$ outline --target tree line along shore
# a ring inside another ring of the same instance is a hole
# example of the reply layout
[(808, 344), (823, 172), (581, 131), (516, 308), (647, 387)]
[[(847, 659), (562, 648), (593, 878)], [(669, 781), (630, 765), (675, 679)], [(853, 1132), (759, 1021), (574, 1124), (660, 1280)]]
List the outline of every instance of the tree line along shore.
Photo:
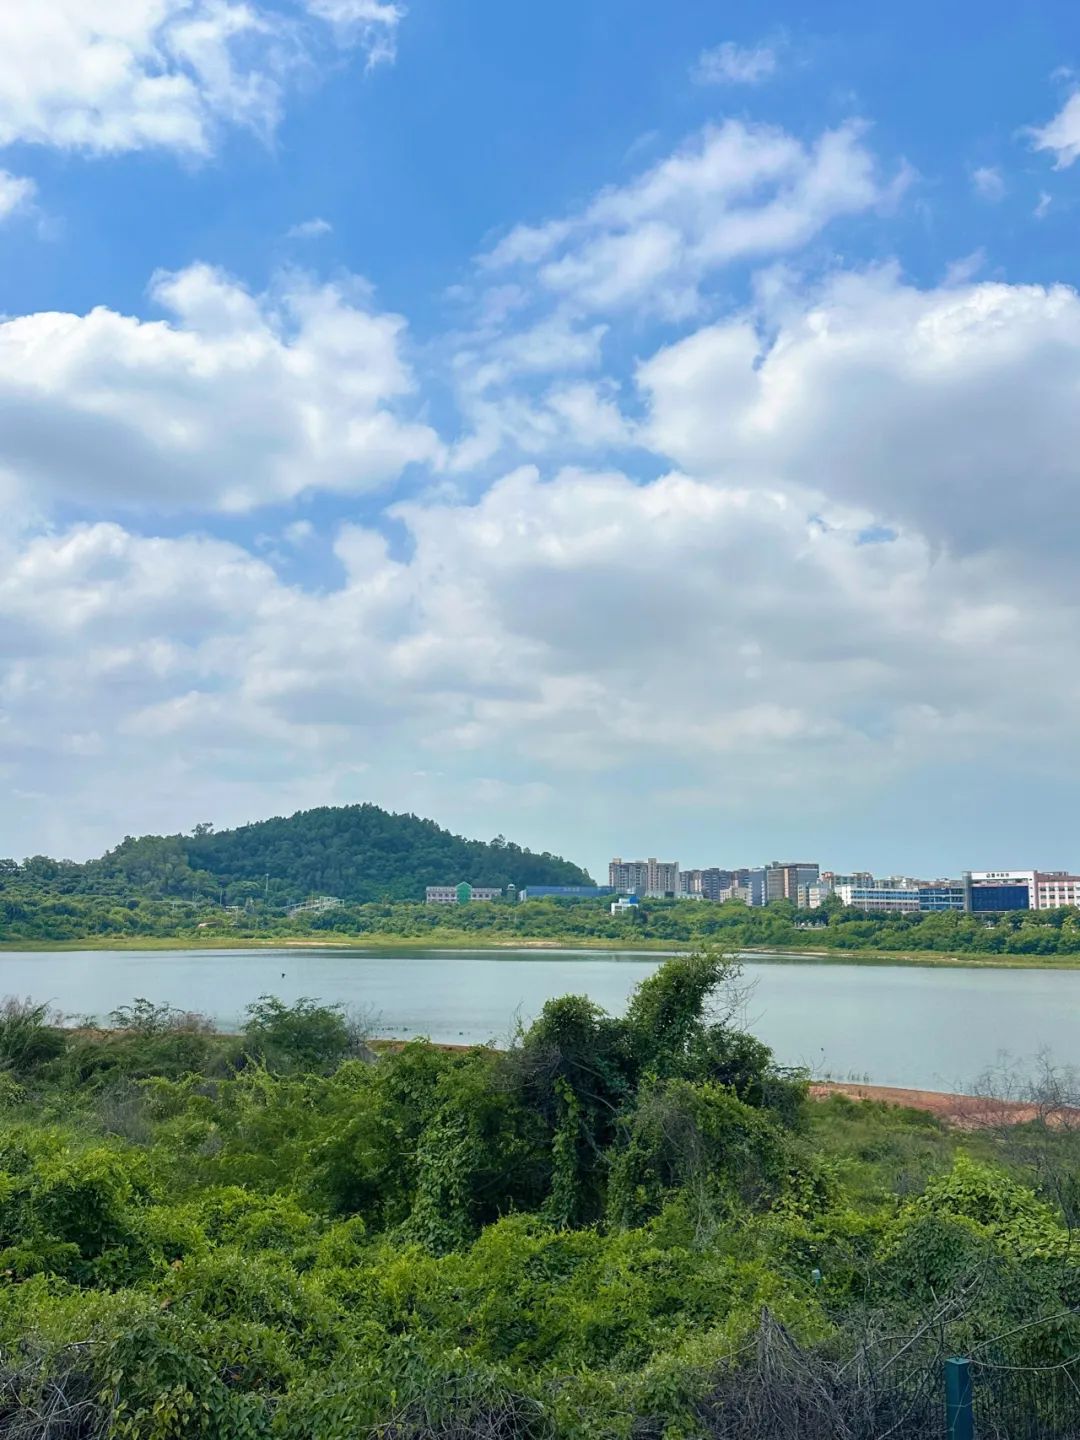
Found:
[(991, 917), (954, 913), (872, 916), (836, 907), (812, 920), (783, 900), (758, 909), (737, 903), (650, 901), (635, 914), (612, 915), (605, 901), (542, 899), (515, 904), (481, 902), (447, 907), (404, 901), (347, 902), (325, 910), (291, 915), (260, 904), (232, 912), (204, 901), (109, 895), (62, 895), (11, 885), (0, 889), (0, 945), (10, 948), (236, 945), (283, 944), (460, 947), (510, 946), (674, 950), (706, 943), (730, 950), (780, 952), (805, 958), (1029, 965), (1080, 964), (1080, 911), (1017, 912)]

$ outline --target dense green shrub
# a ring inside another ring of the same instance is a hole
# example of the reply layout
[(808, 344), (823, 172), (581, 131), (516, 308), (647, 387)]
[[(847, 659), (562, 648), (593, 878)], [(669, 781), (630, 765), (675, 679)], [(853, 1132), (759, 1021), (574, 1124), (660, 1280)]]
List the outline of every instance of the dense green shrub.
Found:
[[(1080, 1342), (1075, 1312), (1080, 1276), (1061, 1212), (1030, 1183), (1051, 1169), (997, 1150), (991, 1136), (958, 1136), (928, 1118), (840, 1101), (811, 1107), (799, 1078), (775, 1072), (767, 1048), (729, 1027), (719, 1000), (735, 974), (729, 962), (710, 952), (673, 961), (643, 985), (621, 1019), (576, 996), (552, 1002), (509, 1051), (444, 1051), (423, 1041), (361, 1058), (339, 1010), (261, 1000), (241, 1042), (223, 1042), (196, 1019), (139, 1003), (117, 1014), (124, 1031), (81, 1034), (68, 1053), (37, 1059), (0, 1108), (0, 1430), (21, 1440), (422, 1440), (500, 1436), (569, 1440), (707, 1437), (759, 1399), (768, 1374), (809, 1435), (827, 1435), (828, 1414), (856, 1415), (866, 1396), (830, 1384), (873, 1337), (915, 1335), (973, 1348), (1015, 1331), (1023, 1363), (1062, 1366)], [(1024, 1152), (1054, 1158), (1066, 1136), (1030, 1131)], [(212, 1074), (179, 1068), (198, 1039)], [(887, 1386), (873, 1414), (888, 1412)]]
[(0, 1006), (0, 1072), (5, 1071), (18, 1078), (27, 1078), (63, 1053), (66, 1045), (66, 1036), (57, 1019), (50, 1016), (48, 1006), (8, 997)]
[(365, 1054), (363, 1027), (348, 1018), (341, 1005), (324, 1005), (306, 997), (288, 1006), (272, 995), (263, 995), (247, 1009), (248, 1018), (242, 1032), (246, 1052), (256, 1060), (279, 1072), (328, 1073), (348, 1057)]

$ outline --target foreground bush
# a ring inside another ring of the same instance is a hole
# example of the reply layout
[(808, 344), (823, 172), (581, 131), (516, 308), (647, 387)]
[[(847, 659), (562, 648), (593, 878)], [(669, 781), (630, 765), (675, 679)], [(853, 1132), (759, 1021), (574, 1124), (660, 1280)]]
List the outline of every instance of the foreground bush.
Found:
[[(0, 1432), (25, 1440), (333, 1440), (451, 1437), (745, 1437), (916, 1434), (911, 1388), (882, 1346), (893, 1344), (934, 1376), (941, 1345), (977, 1346), (1021, 1324), (1026, 1365), (1068, 1354), (1080, 1339), (1072, 1311), (1080, 1280), (1059, 1209), (1022, 1174), (964, 1156), (938, 1125), (836, 1105), (808, 1113), (801, 1078), (777, 1071), (766, 1048), (731, 1028), (723, 998), (735, 967), (711, 953), (671, 961), (641, 986), (622, 1017), (611, 1017), (578, 996), (552, 1002), (509, 1051), (444, 1052), (420, 1040), (374, 1059), (334, 1008), (260, 1000), (244, 1036), (223, 1043), (195, 1019), (137, 1004), (120, 1015), (123, 1032), (61, 1036), (61, 1050), (27, 1059), (0, 1115)], [(916, 1152), (926, 1172), (921, 1188), (895, 1194), (895, 1164)]]

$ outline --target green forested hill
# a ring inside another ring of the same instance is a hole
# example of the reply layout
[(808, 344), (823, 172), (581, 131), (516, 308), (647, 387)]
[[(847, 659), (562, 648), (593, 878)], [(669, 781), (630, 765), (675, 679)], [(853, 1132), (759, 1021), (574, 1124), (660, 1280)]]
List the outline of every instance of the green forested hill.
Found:
[(99, 859), (82, 864), (34, 857), (21, 864), (0, 860), (0, 881), (67, 894), (100, 894), (190, 898), (201, 895), (236, 903), (265, 896), (273, 903), (287, 903), (314, 894), (330, 894), (349, 901), (422, 899), (425, 885), (464, 881), (489, 886), (590, 883), (586, 872), (560, 857), (532, 852), (498, 837), (490, 842), (467, 840), (415, 815), (390, 813), (370, 804), (339, 807), (323, 807), (217, 832), (210, 826), (198, 825), (192, 835), (129, 837)]

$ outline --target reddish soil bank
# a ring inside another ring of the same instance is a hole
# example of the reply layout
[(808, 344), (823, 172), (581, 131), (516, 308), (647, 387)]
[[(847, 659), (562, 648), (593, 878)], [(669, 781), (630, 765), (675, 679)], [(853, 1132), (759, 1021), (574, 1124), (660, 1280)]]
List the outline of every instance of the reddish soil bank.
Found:
[(874, 1101), (928, 1112), (960, 1128), (972, 1129), (1024, 1123), (1039, 1119), (1050, 1125), (1080, 1128), (1080, 1109), (1072, 1107), (1042, 1107), (1022, 1101), (850, 1083), (816, 1082), (809, 1087), (812, 1098), (823, 1099), (832, 1094), (841, 1094), (853, 1099)]

